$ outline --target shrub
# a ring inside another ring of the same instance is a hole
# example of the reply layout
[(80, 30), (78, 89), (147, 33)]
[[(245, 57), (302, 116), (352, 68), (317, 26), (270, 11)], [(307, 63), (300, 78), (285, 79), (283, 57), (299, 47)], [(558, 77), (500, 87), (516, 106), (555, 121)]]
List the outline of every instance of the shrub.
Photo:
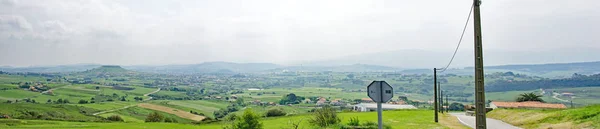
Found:
[(233, 113), (228, 115), (223, 119), (226, 121), (234, 121), (239, 118), (236, 114)]
[(164, 122), (171, 123), (177, 123), (178, 121), (174, 118), (166, 118), (165, 117)]
[(125, 121), (118, 115), (114, 115), (107, 117), (107, 120), (114, 121), (122, 121), (120, 122)]
[(325, 127), (339, 123), (341, 121), (338, 117), (335, 110), (329, 106), (324, 106), (324, 107), (320, 109), (316, 109), (313, 113), (313, 116), (309, 121), (311, 124), (320, 126), (321, 127)]
[(234, 129), (262, 129), (263, 127), (262, 123), (259, 122), (260, 116), (256, 115), (251, 109), (246, 109), (243, 114), (242, 116), (235, 120), (235, 121), (231, 128)]
[(81, 101), (80, 99), (78, 103), (81, 104), (87, 104), (89, 102), (87, 101), (82, 99)]
[(162, 122), (164, 118), (164, 116), (163, 116), (157, 112), (152, 112), (154, 113), (150, 113), (145, 120), (145, 122)]
[(283, 109), (279, 108), (271, 108), (273, 109), (269, 109), (266, 114), (266, 117), (272, 117), (281, 116), (285, 116), (287, 113), (284, 112)]
[(358, 117), (353, 117), (355, 118), (350, 118), (349, 121), (348, 125), (351, 126), (359, 126), (360, 124)]

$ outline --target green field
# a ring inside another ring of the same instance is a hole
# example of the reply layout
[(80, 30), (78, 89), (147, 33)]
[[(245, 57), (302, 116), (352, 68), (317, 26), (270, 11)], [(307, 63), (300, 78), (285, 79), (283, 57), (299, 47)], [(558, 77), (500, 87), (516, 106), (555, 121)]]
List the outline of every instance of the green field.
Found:
[[(134, 120), (130, 120), (131, 123), (118, 122), (114, 123), (96, 123), (68, 122), (50, 121), (28, 120), (0, 120), (0, 128), (53, 128), (57, 129), (78, 128), (114, 129), (115, 128), (142, 129), (159, 129), (166, 128), (189, 129), (220, 129), (227, 124), (222, 123), (204, 124), (199, 125), (181, 124), (159, 123), (138, 123)], [(389, 125), (396, 129), (432, 128), (447, 128), (432, 121), (431, 110), (401, 110), (399, 111), (386, 111), (383, 113), (384, 123)], [(297, 121), (302, 120), (300, 126), (303, 128), (318, 128), (320, 127), (315, 127), (308, 123), (309, 115), (298, 115), (294, 116), (266, 118), (261, 120), (265, 129), (272, 129), (287, 128), (291, 127), (289, 123), (291, 121)], [(371, 121), (372, 122), (376, 122), (377, 118), (376, 112), (365, 112), (361, 113), (355, 112), (350, 112), (346, 113), (339, 113), (341, 120), (341, 124), (346, 124), (350, 118), (358, 117), (361, 122)], [(136, 111), (140, 109), (132, 109)]]
[(167, 106), (180, 109), (185, 109), (197, 111), (197, 112), (205, 114), (205, 115), (210, 117), (214, 117), (213, 112), (222, 109), (226, 108), (229, 104), (228, 102), (218, 101), (197, 100), (190, 100), (188, 101), (163, 101), (167, 103), (165, 104), (160, 104)]

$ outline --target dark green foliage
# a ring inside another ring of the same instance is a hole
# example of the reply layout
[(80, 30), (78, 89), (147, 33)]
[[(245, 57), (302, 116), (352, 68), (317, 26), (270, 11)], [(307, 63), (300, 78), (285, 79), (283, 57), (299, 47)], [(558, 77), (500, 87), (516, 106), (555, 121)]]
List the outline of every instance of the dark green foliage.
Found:
[(167, 117), (167, 118), (164, 119), (164, 122), (169, 123), (177, 123), (177, 120), (176, 119)]
[(532, 92), (530, 93), (524, 93), (519, 95), (519, 97), (517, 97), (516, 101), (518, 102), (531, 101), (535, 101), (544, 102), (544, 100), (540, 97), (544, 97), (542, 95), (538, 95)]
[(77, 103), (82, 104), (87, 104), (89, 102), (86, 100), (82, 100), (84, 99), (78, 101), (80, 102)]
[(119, 121), (120, 122), (125, 121), (118, 115), (114, 115), (107, 117), (107, 120), (114, 121)]
[(449, 107), (449, 110), (454, 111), (464, 111), (464, 105), (460, 103), (451, 103)]
[(162, 122), (164, 120), (164, 116), (158, 113), (159, 112), (154, 112), (152, 113), (151, 113), (146, 117), (145, 122)]
[(316, 125), (321, 127), (325, 127), (339, 123), (341, 121), (338, 117), (335, 109), (334, 109), (329, 106), (324, 106), (323, 108), (317, 109), (313, 112), (313, 116), (309, 121), (311, 124)]
[(260, 116), (256, 115), (251, 109), (246, 109), (243, 114), (242, 116), (235, 120), (235, 121), (232, 127), (230, 128), (235, 129), (262, 129), (263, 127), (263, 125), (260, 121), (259, 123)]
[(303, 100), (306, 98), (299, 96), (297, 96), (293, 93), (289, 93), (291, 94), (288, 94), (282, 97), (282, 98), (279, 102), (280, 105), (293, 104), (298, 104)]
[(285, 116), (287, 113), (280, 108), (272, 108), (270, 109), (269, 109), (265, 115), (267, 117), (272, 117), (281, 116)]

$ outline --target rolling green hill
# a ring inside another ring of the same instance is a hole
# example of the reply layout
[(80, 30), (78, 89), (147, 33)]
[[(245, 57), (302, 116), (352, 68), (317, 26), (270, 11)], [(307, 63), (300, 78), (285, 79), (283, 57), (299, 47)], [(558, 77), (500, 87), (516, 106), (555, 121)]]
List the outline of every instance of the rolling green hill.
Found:
[(590, 106), (563, 110), (549, 109), (541, 110), (523, 109), (496, 109), (488, 113), (488, 117), (501, 120), (520, 127), (527, 128), (537, 128), (541, 129), (554, 128), (600, 128), (600, 105), (594, 105)]

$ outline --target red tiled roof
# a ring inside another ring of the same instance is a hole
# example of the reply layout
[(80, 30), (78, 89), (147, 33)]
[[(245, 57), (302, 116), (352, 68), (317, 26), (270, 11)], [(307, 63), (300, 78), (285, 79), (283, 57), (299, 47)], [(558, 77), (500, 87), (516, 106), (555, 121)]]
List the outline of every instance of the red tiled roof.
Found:
[(491, 103), (498, 107), (505, 108), (568, 108), (563, 104), (558, 104), (544, 103), (535, 101), (517, 102), (504, 102), (494, 101)]

